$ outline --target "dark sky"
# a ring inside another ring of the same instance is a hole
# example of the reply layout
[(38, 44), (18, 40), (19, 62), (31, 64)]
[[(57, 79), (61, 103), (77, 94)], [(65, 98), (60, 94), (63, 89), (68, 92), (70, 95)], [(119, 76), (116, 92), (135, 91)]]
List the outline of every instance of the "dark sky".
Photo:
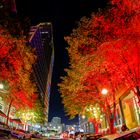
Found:
[(52, 117), (56, 116), (62, 118), (62, 122), (68, 124), (70, 124), (78, 121), (78, 119), (77, 118), (71, 121), (64, 115), (64, 111), (62, 103), (61, 105), (61, 100), (57, 85), (60, 81), (60, 76), (64, 76), (64, 68), (68, 67), (68, 57), (67, 53), (65, 49), (67, 46), (66, 42), (64, 40), (64, 36), (71, 35), (69, 34), (73, 31), (71, 30), (76, 27), (77, 23), (80, 19), (81, 17), (86, 16), (91, 16), (89, 15), (93, 12), (97, 12), (98, 8), (103, 8), (106, 6), (107, 0), (18, 0), (16, 1), (17, 5), (18, 14), (22, 17), (22, 16), (26, 16), (30, 18), (31, 19), (31, 23), (32, 25), (36, 25), (41, 22), (52, 22), (53, 28), (54, 45), (55, 51), (55, 58), (53, 74), (52, 81), (51, 95), (50, 100), (49, 121), (51, 121)]

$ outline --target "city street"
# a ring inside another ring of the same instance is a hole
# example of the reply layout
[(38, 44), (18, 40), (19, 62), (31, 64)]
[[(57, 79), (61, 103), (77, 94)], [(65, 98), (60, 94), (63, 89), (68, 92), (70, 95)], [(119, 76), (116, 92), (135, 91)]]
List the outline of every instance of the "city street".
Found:
[(56, 0), (45, 0), (39, 1), (31, 0), (27, 1), (9, 0), (0, 0), (0, 139), (3, 140), (85, 140), (119, 140), (140, 140), (140, 0), (72, 0), (68, 2), (64, 0), (61, 3)]
[(66, 140), (68, 139), (64, 139), (54, 138), (49, 138), (49, 139), (44, 137), (42, 138), (33, 138), (30, 140)]
[[(42, 138), (37, 138), (25, 139), (23, 140), (48, 140), (50, 139), (44, 137)], [(3, 140), (20, 140), (16, 138), (9, 138), (11, 139), (3, 138)]]

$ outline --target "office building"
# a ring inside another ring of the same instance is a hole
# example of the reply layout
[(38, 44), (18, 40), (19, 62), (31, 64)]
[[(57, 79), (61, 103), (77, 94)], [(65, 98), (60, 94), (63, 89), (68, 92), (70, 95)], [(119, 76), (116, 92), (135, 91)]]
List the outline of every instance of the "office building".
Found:
[(52, 24), (49, 22), (45, 23), (41, 23), (35, 26), (32, 26), (30, 29), (30, 34), (29, 32), (30, 37), (29, 42), (32, 47), (35, 48), (36, 52), (37, 58), (36, 62), (33, 67), (33, 71), (36, 83), (37, 83), (38, 91), (40, 99), (43, 104), (44, 108), (44, 113), (46, 116), (46, 123), (48, 120), (48, 116), (49, 102), (50, 92), (52, 73), (53, 69), (54, 57), (54, 48), (53, 41)]

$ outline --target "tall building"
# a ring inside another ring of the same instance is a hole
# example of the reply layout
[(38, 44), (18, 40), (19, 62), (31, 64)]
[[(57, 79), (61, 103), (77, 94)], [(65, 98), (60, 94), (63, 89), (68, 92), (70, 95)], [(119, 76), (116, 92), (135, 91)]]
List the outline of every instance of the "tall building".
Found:
[(35, 80), (37, 84), (41, 102), (43, 103), (44, 108), (44, 112), (46, 116), (46, 121), (48, 121), (48, 112), (49, 104), (50, 92), (52, 73), (53, 69), (54, 57), (54, 46), (53, 41), (52, 24), (49, 22), (45, 23), (41, 23), (35, 26), (32, 26), (29, 33), (30, 37), (29, 42), (32, 47), (36, 49), (37, 60), (33, 67), (34, 74)]
[(51, 121), (51, 123), (56, 124), (61, 124), (61, 118), (57, 117), (53, 117)]

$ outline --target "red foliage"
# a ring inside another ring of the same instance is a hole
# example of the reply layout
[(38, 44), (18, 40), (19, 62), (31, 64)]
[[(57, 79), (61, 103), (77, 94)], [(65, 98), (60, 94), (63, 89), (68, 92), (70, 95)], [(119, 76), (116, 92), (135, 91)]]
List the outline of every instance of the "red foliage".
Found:
[[(87, 65), (91, 67), (92, 67), (93, 64), (93, 70), (86, 74), (86, 82), (93, 86), (101, 85), (107, 87), (113, 91), (116, 86), (123, 83), (126, 84), (127, 87), (132, 88), (136, 86), (140, 86), (140, 41), (139, 43), (140, 37), (140, 15), (139, 11), (140, 7), (140, 1), (138, 0), (113, 0), (111, 1), (112, 5), (112, 8), (111, 8), (106, 12), (98, 14), (92, 17), (93, 24), (92, 27), (93, 33), (93, 37), (96, 36), (96, 38), (94, 38), (93, 44), (94, 44), (98, 45), (97, 50), (93, 55), (97, 55), (96, 56), (92, 65), (91, 62), (87, 62)], [(99, 65), (95, 62), (101, 62), (100, 65)]]
[(38, 94), (33, 93), (31, 96), (27, 95), (28, 94), (24, 91), (19, 90), (19, 91), (16, 92), (15, 90), (12, 95), (14, 100), (13, 99), (13, 104), (17, 109), (27, 107), (31, 108), (34, 107), (35, 103), (36, 100), (38, 96), (36, 95)]
[[(6, 97), (5, 100), (6, 100), (13, 103), (13, 106), (18, 107), (22, 107), (26, 105), (32, 108), (37, 97), (36, 96), (34, 93), (30, 93), (35, 91), (33, 83), (32, 82), (30, 79), (30, 70), (33, 63), (34, 57), (32, 50), (29, 49), (28, 46), (25, 45), (26, 42), (25, 38), (14, 38), (7, 32), (8, 31), (0, 26), (0, 50), (1, 48), (0, 55), (0, 81), (1, 79), (8, 82), (9, 87), (8, 92), (10, 93), (4, 96)], [(29, 60), (28, 59), (28, 58), (32, 59), (31, 61)], [(26, 67), (30, 67), (28, 69), (28, 71)], [(31, 86), (26, 86), (29, 85)], [(31, 91), (30, 89), (31, 87)]]

